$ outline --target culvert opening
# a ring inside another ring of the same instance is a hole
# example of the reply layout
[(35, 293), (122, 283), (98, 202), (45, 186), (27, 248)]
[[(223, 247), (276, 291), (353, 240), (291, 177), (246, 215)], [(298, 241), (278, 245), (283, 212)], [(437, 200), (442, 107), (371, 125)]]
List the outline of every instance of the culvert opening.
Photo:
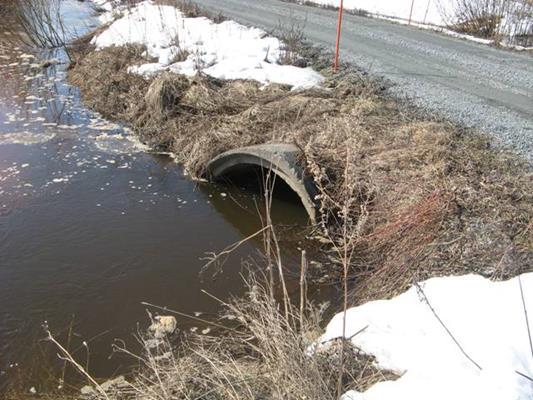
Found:
[[(227, 152), (216, 157), (207, 164), (205, 176), (210, 180), (231, 182), (234, 186), (239, 185), (250, 192), (261, 193), (261, 188), (266, 176), (275, 177), (274, 181), (273, 200), (284, 203), (288, 207), (296, 204), (299, 209), (304, 209), (308, 217), (308, 222), (316, 223), (316, 205), (314, 201), (316, 193), (316, 189), (311, 178), (304, 175), (299, 159), (299, 150), (295, 145), (279, 144), (251, 146)], [(273, 204), (272, 211), (275, 212)]]
[(265, 183), (268, 177), (273, 185), (272, 190), (272, 196), (276, 203), (300, 207), (303, 213), (305, 208), (299, 195), (280, 177), (271, 171), (269, 177), (269, 170), (260, 166), (242, 164), (233, 167), (225, 172), (223, 176), (219, 177), (219, 181), (227, 185), (237, 189), (251, 194), (255, 196), (263, 198), (265, 187)]

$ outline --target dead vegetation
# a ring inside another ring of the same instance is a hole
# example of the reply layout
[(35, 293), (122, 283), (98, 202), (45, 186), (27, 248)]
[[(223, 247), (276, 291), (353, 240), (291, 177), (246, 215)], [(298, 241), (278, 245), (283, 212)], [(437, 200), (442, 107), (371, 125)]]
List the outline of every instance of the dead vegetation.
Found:
[[(183, 399), (201, 398), (210, 399), (280, 399), (314, 399), (318, 400), (337, 399), (336, 390), (338, 367), (339, 342), (332, 342), (314, 353), (308, 350), (320, 331), (319, 325), (323, 308), (306, 305), (304, 315), (299, 314), (298, 307), (291, 306), (288, 318), (268, 288), (252, 277), (246, 283), (249, 291), (246, 297), (224, 303), (225, 309), (218, 324), (227, 325), (227, 330), (215, 328), (214, 333), (205, 335), (187, 333), (176, 349), (167, 342), (157, 347), (150, 346), (149, 339), (141, 337), (144, 350), (140, 372), (130, 384), (131, 398), (165, 400), (170, 398)], [(351, 356), (346, 366), (343, 389), (356, 388), (363, 390), (380, 380), (394, 378), (393, 374), (377, 369), (372, 358), (350, 346)], [(128, 351), (120, 347), (118, 351)]]
[[(76, 44), (70, 75), (71, 82), (80, 88), (86, 104), (107, 118), (128, 122), (143, 140), (157, 150), (172, 151), (191, 174), (202, 177), (206, 163), (221, 152), (237, 147), (270, 142), (296, 143), (302, 150), (303, 158), (320, 191), (321, 221), (317, 234), (326, 239), (339, 280), (352, 288), (351, 304), (393, 296), (406, 290), (413, 283), (433, 276), (474, 273), (504, 280), (533, 266), (533, 199), (530, 170), (514, 157), (492, 150), (489, 139), (444, 122), (422, 117), (380, 94), (379, 84), (354, 72), (329, 79), (322, 90), (294, 91), (276, 84), (264, 88), (252, 81), (220, 81), (201, 75), (191, 79), (166, 72), (151, 81), (127, 71), (131, 65), (147, 62), (144, 47), (114, 47), (94, 52), (87, 37)], [(335, 399), (339, 393), (352, 388), (363, 390), (380, 380), (393, 378), (393, 374), (377, 369), (371, 357), (360, 352), (347, 341), (333, 342), (311, 356), (307, 350), (318, 337), (321, 309), (306, 303), (303, 310), (285, 298), (283, 308), (270, 287), (250, 278), (248, 297), (224, 303), (225, 311), (214, 336), (186, 334), (176, 350), (169, 342), (154, 348), (142, 338), (146, 352), (137, 358), (142, 367), (118, 397), (106, 393), (103, 398), (167, 399), (172, 398), (237, 399)]]
[[(317, 230), (333, 260), (327, 272), (353, 292), (344, 306), (397, 295), (416, 282), (434, 276), (477, 273), (501, 280), (532, 269), (533, 261), (533, 198), (530, 169), (513, 156), (493, 150), (489, 139), (456, 126), (420, 116), (395, 101), (380, 94), (380, 85), (359, 74), (349, 73), (328, 80), (323, 90), (295, 91), (275, 84), (265, 88), (251, 81), (219, 81), (202, 75), (191, 79), (165, 72), (151, 81), (127, 72), (129, 66), (146, 61), (142, 47), (115, 47), (97, 52), (80, 44), (69, 79), (81, 88), (86, 104), (108, 118), (128, 122), (139, 136), (157, 150), (172, 151), (192, 175), (202, 176), (207, 161), (219, 153), (240, 146), (271, 142), (296, 143), (302, 150), (302, 156), (320, 191), (321, 221)], [(349, 388), (364, 390), (378, 381), (395, 377), (376, 368), (371, 357), (358, 351), (346, 340), (332, 343), (311, 356), (307, 350), (319, 334), (320, 309), (306, 303), (303, 309), (287, 300), (280, 302), (271, 287), (250, 279), (248, 297), (224, 302), (225, 312), (208, 335), (183, 334), (176, 349), (169, 342), (153, 348), (141, 337), (147, 351), (136, 359), (142, 364), (127, 386), (116, 393), (105, 393), (108, 398), (166, 399), (171, 398), (242, 399), (333, 399)], [(267, 271), (284, 270), (278, 260), (272, 260)], [(271, 240), (266, 255), (276, 251)]]
[[(398, 379), (395, 373), (379, 368), (374, 357), (365, 353), (351, 342), (351, 338), (344, 339), (340, 337), (320, 342), (324, 317), (329, 303), (316, 304), (308, 300), (305, 252), (302, 252), (302, 261), (299, 296), (291, 296), (285, 291), (280, 294), (280, 283), (285, 280), (278, 242), (273, 225), (266, 225), (256, 234), (262, 234), (265, 250), (264, 264), (244, 264), (247, 278), (243, 282), (247, 290), (243, 297), (221, 300), (207, 293), (222, 306), (218, 316), (205, 319), (199, 315), (189, 315), (145, 302), (152, 324), (158, 317), (152, 318), (152, 312), (164, 312), (166, 320), (174, 319), (173, 323), (167, 324), (164, 331), (152, 325), (146, 330), (139, 328), (138, 337), (141, 351), (132, 352), (122, 340), (116, 340), (113, 348), (116, 353), (130, 356), (136, 365), (126, 379), (122, 376), (103, 382), (92, 377), (86, 364), (80, 362), (70, 353), (68, 344), (59, 343), (45, 325), (46, 340), (57, 354), (57, 358), (64, 363), (60, 387), (52, 389), (48, 392), (16, 390), (7, 393), (6, 400), (23, 400), (38, 396), (45, 399), (118, 400), (167, 400), (172, 399), (247, 400), (265, 399), (282, 400), (289, 399), (334, 400), (347, 390), (365, 391), (377, 382)], [(65, 370), (76, 372), (88, 385), (81, 389), (65, 384)], [(184, 331), (176, 330), (176, 321), (171, 314), (193, 319), (200, 326)], [(270, 221), (270, 205), (273, 183), (266, 177), (265, 209), (264, 222)]]
[(67, 28), (63, 20), (62, 3), (58, 0), (10, 0), (0, 7), (0, 16), (5, 20), (5, 31), (9, 33), (10, 38), (16, 45), (32, 49), (36, 48), (50, 51), (60, 49), (64, 52), (65, 56), (71, 61), (70, 53), (68, 44), (77, 37), (76, 32)]
[[(502, 278), (510, 277), (533, 265), (533, 251), (531, 173), (516, 157), (492, 150), (489, 139), (451, 124), (420, 117), (391, 99), (382, 97), (377, 83), (355, 73), (329, 80), (322, 90), (290, 91), (287, 87), (272, 85), (262, 89), (258, 83), (247, 81), (220, 81), (204, 76), (191, 79), (165, 72), (151, 82), (127, 72), (127, 67), (142, 59), (142, 49), (127, 47), (91, 52), (80, 59), (70, 73), (71, 81), (80, 87), (86, 103), (108, 118), (129, 122), (143, 140), (156, 149), (175, 152), (178, 161), (193, 175), (202, 176), (206, 163), (221, 152), (237, 147), (270, 142), (294, 143), (301, 148), (309, 169), (322, 193), (322, 230), (335, 239), (342, 181), (350, 182), (350, 217), (357, 229), (356, 255), (350, 266), (350, 276), (355, 280), (356, 294), (353, 302), (392, 296), (407, 289), (413, 281), (441, 275), (475, 273)], [(344, 168), (348, 156), (349, 168)]]
[(494, 40), (498, 43), (503, 42), (529, 47), (533, 42), (533, 2), (528, 0), (456, 0), (452, 4), (452, 8), (448, 13), (441, 11), (444, 19), (451, 29), (461, 33)]
[[(82, 391), (82, 395), (61, 390), (46, 398), (96, 400), (166, 400), (170, 399), (249, 400), (263, 399), (282, 400), (289, 399), (334, 400), (338, 398), (340, 338), (324, 343), (318, 349), (315, 345), (322, 331), (320, 325), (326, 305), (317, 306), (310, 303), (296, 304), (289, 301), (289, 314), (285, 312), (278, 295), (272, 291), (268, 278), (255, 279), (258, 275), (251, 273), (245, 283), (248, 290), (246, 296), (222, 302), (223, 310), (217, 320), (204, 321), (210, 329), (194, 332), (176, 332), (174, 337), (167, 337), (157, 340), (148, 332), (141, 331), (138, 335), (142, 350), (140, 354), (131, 352), (121, 341), (117, 341), (114, 350), (118, 353), (131, 356), (138, 366), (127, 379), (117, 378), (102, 383), (94, 380), (60, 343), (49, 335), (49, 339), (58, 349), (58, 355), (87, 380), (88, 385)], [(343, 366), (340, 391), (344, 392), (353, 389), (363, 391), (379, 381), (397, 379), (395, 373), (377, 368), (374, 357), (366, 354), (346, 340), (343, 348), (347, 355)], [(7, 396), (8, 400), (19, 400), (33, 397), (17, 393), (13, 397)], [(173, 310), (163, 309), (166, 314), (172, 314)]]
[(280, 60), (280, 63), (284, 65), (293, 65), (301, 67), (307, 67), (307, 60), (301, 56), (304, 50), (304, 30), (306, 21), (299, 21), (291, 15), (289, 18), (289, 22), (285, 23), (280, 21), (274, 35), (280, 39), (282, 44), (282, 52)]

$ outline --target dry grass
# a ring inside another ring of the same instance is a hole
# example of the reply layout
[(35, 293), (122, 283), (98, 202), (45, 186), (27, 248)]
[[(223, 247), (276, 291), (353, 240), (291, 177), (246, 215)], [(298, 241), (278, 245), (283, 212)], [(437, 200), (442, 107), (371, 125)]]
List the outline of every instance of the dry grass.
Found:
[[(236, 147), (271, 142), (295, 143), (301, 148), (310, 173), (325, 195), (322, 199), (323, 229), (334, 240), (339, 234), (336, 214), (344, 181), (350, 181), (350, 217), (357, 230), (356, 255), (350, 266), (350, 274), (356, 281), (357, 294), (352, 301), (356, 303), (373, 298), (390, 297), (408, 288), (414, 280), (449, 274), (476, 273), (499, 278), (510, 277), (533, 265), (533, 248), (531, 174), (519, 159), (492, 149), (489, 139), (451, 124), (421, 117), (389, 98), (381, 97), (377, 83), (354, 73), (327, 81), (327, 89), (294, 92), (283, 86), (273, 85), (263, 89), (256, 83), (248, 81), (220, 81), (203, 76), (190, 79), (167, 73), (150, 82), (126, 72), (126, 67), (140, 58), (140, 49), (113, 48), (87, 54), (71, 71), (72, 82), (80, 86), (86, 103), (108, 118), (126, 120), (144, 140), (154, 148), (172, 151), (192, 175), (201, 176), (208, 161), (222, 152)], [(344, 163), (349, 152), (349, 168), (345, 171)]]
[(443, 18), (452, 29), (462, 33), (495, 40), (497, 43), (503, 41), (530, 47), (533, 39), (532, 34), (533, 25), (531, 19), (533, 12), (533, 3), (528, 0), (523, 1), (499, 0), (456, 0), (453, 5), (450, 16), (443, 12)]
[[(309, 144), (307, 154), (317, 180), (332, 199), (339, 199), (340, 182), (350, 181), (353, 202), (350, 206), (355, 227), (359, 230), (355, 244), (357, 256), (353, 260), (350, 268), (354, 283), (352, 302), (357, 303), (379, 298), (388, 298), (403, 292), (415, 281), (437, 276), (477, 273), (492, 277), (507, 278), (530, 269), (533, 264), (533, 236), (530, 228), (532, 213), (531, 173), (515, 159), (491, 150), (488, 139), (446, 124), (407, 119), (400, 113), (391, 113), (388, 118), (390, 125), (386, 126), (369, 123), (375, 116), (375, 110), (364, 116), (358, 115), (350, 121), (324, 129), (328, 136)], [(342, 168), (347, 148), (351, 151), (351, 167), (346, 178), (343, 174)], [(334, 232), (329, 236), (342, 238), (343, 232), (328, 220), (326, 225)], [(331, 132), (340, 134), (337, 150), (331, 147)], [(322, 208), (329, 211), (339, 208), (333, 201), (325, 201)]]
[[(232, 399), (236, 400), (277, 399), (335, 400), (339, 350), (339, 342), (332, 342), (313, 352), (308, 350), (320, 333), (319, 325), (324, 308), (307, 306), (301, 316), (297, 307), (291, 306), (288, 319), (271, 291), (252, 277), (246, 282), (249, 292), (244, 298), (236, 299), (224, 304), (225, 309), (217, 324), (227, 326), (227, 330), (219, 329), (212, 334), (186, 334), (176, 348), (167, 341), (154, 347), (151, 338), (139, 335), (145, 352), (135, 356), (122, 347), (117, 347), (117, 351), (128, 353), (141, 361), (141, 367), (130, 382), (129, 387), (120, 391), (117, 397), (108, 392), (109, 399), (122, 398), (159, 400), (176, 399)], [(343, 390), (356, 388), (363, 391), (382, 379), (396, 379), (392, 373), (376, 369), (373, 358), (349, 345), (350, 356), (345, 369)]]
[[(129, 120), (131, 110), (139, 98), (143, 97), (148, 85), (146, 81), (140, 76), (126, 73), (127, 66), (145, 61), (144, 48), (138, 46), (112, 48), (108, 51), (93, 52), (90, 66), (85, 65), (85, 61), (76, 57), (70, 68), (71, 72), (70, 76), (73, 83), (83, 88), (83, 96), (88, 106), (99, 111), (105, 117), (123, 120)], [(78, 50), (84, 51), (89, 45), (89, 37), (83, 42), (78, 42)], [(84, 74), (76, 74), (83, 67), (90, 67), (95, 68), (90, 73), (87, 69)], [(105, 99), (105, 105), (101, 103), (100, 98)]]

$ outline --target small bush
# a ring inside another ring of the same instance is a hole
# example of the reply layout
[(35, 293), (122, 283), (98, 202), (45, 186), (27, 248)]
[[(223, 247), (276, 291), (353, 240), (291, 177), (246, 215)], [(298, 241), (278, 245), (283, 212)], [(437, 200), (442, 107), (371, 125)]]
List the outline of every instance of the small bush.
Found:
[(451, 12), (447, 13), (443, 11), (444, 17), (448, 24), (452, 29), (462, 33), (498, 41), (516, 42), (516, 40), (520, 40), (522, 44), (526, 44), (533, 36), (533, 2), (528, 0), (454, 0)]
[(304, 35), (305, 21), (301, 23), (292, 18), (291, 17), (288, 23), (279, 23), (277, 28), (275, 34), (282, 42), (282, 54), (279, 62), (284, 65), (295, 65), (301, 67), (306, 67), (306, 62), (301, 56), (303, 47)]

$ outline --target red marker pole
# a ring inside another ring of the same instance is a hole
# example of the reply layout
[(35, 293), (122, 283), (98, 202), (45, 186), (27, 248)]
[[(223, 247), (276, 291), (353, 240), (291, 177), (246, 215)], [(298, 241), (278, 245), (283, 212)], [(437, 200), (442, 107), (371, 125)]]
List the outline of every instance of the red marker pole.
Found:
[(338, 71), (339, 62), (340, 44), (342, 28), (343, 8), (343, 0), (340, 0), (339, 12), (338, 17), (337, 36), (336, 40), (335, 55), (333, 67), (334, 72)]

